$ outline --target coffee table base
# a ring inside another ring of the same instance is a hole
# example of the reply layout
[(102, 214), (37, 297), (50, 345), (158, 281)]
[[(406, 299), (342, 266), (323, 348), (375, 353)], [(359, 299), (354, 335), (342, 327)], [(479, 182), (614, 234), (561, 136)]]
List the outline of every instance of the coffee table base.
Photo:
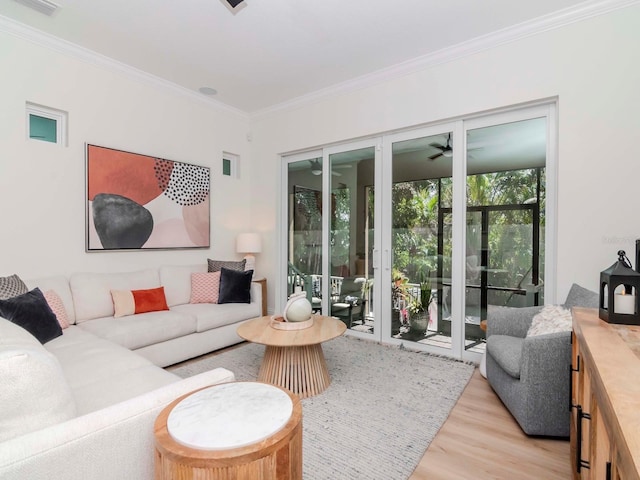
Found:
[(285, 388), (303, 398), (317, 395), (326, 389), (331, 382), (321, 344), (282, 347), (280, 346), (266, 346), (264, 358), (259, 372), (258, 380)]

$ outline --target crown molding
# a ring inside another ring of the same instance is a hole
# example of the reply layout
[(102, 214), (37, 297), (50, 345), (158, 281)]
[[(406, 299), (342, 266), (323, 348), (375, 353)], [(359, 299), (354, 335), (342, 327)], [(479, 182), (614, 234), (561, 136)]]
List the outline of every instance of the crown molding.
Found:
[(91, 50), (41, 31), (4, 16), (0, 15), (0, 32), (4, 32), (52, 50), (75, 58), (90, 64), (120, 73), (136, 81), (164, 89), (173, 93), (199, 102), (219, 110), (239, 116), (245, 119), (249, 119), (248, 113), (219, 101), (215, 99), (209, 98), (169, 81), (103, 55)]
[(418, 57), (366, 75), (300, 96), (288, 101), (250, 113), (252, 120), (268, 116), (272, 114), (304, 106), (325, 99), (372, 86), (429, 68), (465, 57), (508, 43), (551, 30), (640, 3), (640, 0), (589, 0), (575, 6), (564, 9), (500, 30), (440, 50), (424, 56)]
[(196, 101), (224, 112), (233, 114), (244, 119), (259, 119), (283, 111), (296, 108), (395, 79), (422, 70), (475, 54), (498, 46), (620, 9), (639, 4), (640, 0), (588, 0), (577, 5), (516, 25), (445, 48), (438, 51), (325, 88), (313, 92), (276, 105), (252, 112), (247, 112), (208, 97), (151, 74), (88, 49), (33, 28), (4, 16), (0, 15), (0, 31), (13, 35), (57, 52), (71, 56), (90, 64), (118, 72), (137, 81), (155, 86)]

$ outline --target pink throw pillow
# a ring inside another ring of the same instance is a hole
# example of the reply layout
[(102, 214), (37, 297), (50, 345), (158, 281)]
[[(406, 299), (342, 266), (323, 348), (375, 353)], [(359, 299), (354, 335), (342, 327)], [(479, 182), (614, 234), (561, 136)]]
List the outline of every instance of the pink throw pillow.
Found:
[(57, 293), (53, 290), (48, 290), (43, 293), (45, 299), (55, 315), (62, 329), (66, 329), (70, 326), (67, 313), (63, 303), (61, 299)]
[(218, 303), (221, 271), (216, 272), (204, 273), (192, 273), (191, 278), (191, 296), (190, 303)]

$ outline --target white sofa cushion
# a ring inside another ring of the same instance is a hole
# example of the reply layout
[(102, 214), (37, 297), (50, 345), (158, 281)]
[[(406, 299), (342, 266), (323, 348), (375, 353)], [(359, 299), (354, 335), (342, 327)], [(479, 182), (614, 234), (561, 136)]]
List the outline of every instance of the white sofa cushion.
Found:
[(255, 302), (248, 304), (192, 304), (178, 305), (172, 308), (173, 311), (180, 312), (194, 316), (197, 321), (196, 331), (201, 332), (260, 316), (261, 314), (261, 305)]
[(136, 272), (114, 273), (76, 273), (71, 276), (69, 282), (73, 298), (77, 324), (93, 319), (114, 315), (114, 306), (110, 290), (134, 290), (155, 288), (161, 286), (157, 269), (148, 269)]
[(72, 326), (65, 330), (63, 335), (47, 343), (45, 348), (55, 355), (59, 362), (75, 399), (78, 414), (86, 414), (135, 397), (178, 380), (176, 376), (154, 365), (148, 360), (123, 347), (98, 337), (77, 326)]
[(62, 424), (52, 426), (3, 443), (0, 449), (0, 479), (5, 480), (141, 480), (154, 478), (154, 422), (161, 410), (173, 400), (197, 389), (220, 383), (234, 380), (233, 374), (226, 369), (218, 368), (173, 383), (132, 399), (89, 414), (80, 416)]
[(69, 286), (69, 282), (67, 278), (63, 276), (51, 276), (53, 277), (48, 277), (26, 280), (24, 281), (30, 290), (37, 287), (44, 293), (50, 290), (55, 291), (61, 299), (65, 309), (69, 323), (75, 323), (75, 312), (72, 294)]
[(106, 317), (89, 320), (81, 323), (81, 328), (101, 338), (105, 339), (132, 350), (186, 335), (196, 332), (196, 320), (194, 316), (178, 311), (170, 310), (166, 311), (151, 312), (119, 317)]
[(176, 305), (186, 304), (190, 302), (191, 294), (191, 273), (203, 273), (207, 272), (207, 264), (196, 264), (198, 265), (174, 266), (161, 266), (159, 272), (161, 284), (165, 287), (165, 293), (168, 305), (172, 307)]
[(61, 367), (57, 359), (43, 348), (36, 338), (32, 336), (24, 329), (0, 317), (0, 378), (2, 378), (2, 386), (0, 416), (0, 442), (33, 431), (68, 420), (76, 416), (76, 407), (69, 384), (66, 381)]

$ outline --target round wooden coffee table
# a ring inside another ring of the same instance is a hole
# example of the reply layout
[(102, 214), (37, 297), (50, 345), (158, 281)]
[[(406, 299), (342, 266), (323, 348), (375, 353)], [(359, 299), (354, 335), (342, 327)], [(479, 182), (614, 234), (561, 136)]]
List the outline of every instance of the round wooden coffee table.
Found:
[(280, 386), (304, 398), (319, 394), (329, 386), (330, 378), (321, 344), (327, 341), (342, 335), (346, 329), (345, 323), (332, 317), (317, 315), (313, 315), (314, 321), (312, 326), (301, 330), (280, 330), (270, 326), (271, 316), (265, 316), (251, 320), (239, 326), (237, 332), (240, 337), (251, 342), (266, 345), (265, 354), (259, 372), (258, 380)]
[(288, 391), (273, 385), (257, 382), (233, 382), (204, 388), (180, 397), (162, 410), (155, 422), (156, 453), (155, 458), (155, 480), (232, 478), (236, 480), (302, 480), (302, 407), (299, 398)]

